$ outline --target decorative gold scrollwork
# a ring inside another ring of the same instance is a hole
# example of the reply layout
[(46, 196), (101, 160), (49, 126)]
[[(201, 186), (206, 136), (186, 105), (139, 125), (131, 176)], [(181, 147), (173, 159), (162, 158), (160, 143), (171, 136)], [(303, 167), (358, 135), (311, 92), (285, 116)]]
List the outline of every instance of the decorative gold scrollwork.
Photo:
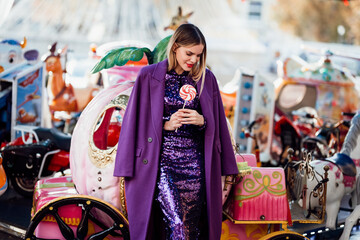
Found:
[(125, 193), (125, 181), (124, 177), (120, 177), (120, 203), (121, 207), (120, 210), (124, 215), (127, 219), (127, 209)]
[(299, 165), (299, 169), (300, 173), (305, 179), (309, 179), (314, 178), (315, 174), (313, 167), (310, 164), (311, 160), (312, 162), (312, 156), (310, 152), (309, 154), (306, 150), (304, 151), (303, 152), (303, 160)]
[(118, 107), (125, 110), (129, 99), (129, 96), (121, 94), (116, 97), (110, 101), (108, 105), (106, 106), (95, 122), (91, 132), (90, 133), (89, 144), (89, 148), (88, 152), (90, 160), (97, 168), (105, 168), (108, 164), (113, 163), (116, 154), (117, 144), (113, 147), (106, 149), (99, 149), (95, 144), (93, 138), (93, 134), (99, 121), (103, 120), (101, 119), (100, 119), (108, 109), (116, 107)]
[(127, 95), (118, 95), (117, 97), (110, 101), (110, 102), (107, 107), (107, 108), (116, 107), (118, 106), (119, 107), (123, 108), (125, 111), (129, 98), (129, 96)]

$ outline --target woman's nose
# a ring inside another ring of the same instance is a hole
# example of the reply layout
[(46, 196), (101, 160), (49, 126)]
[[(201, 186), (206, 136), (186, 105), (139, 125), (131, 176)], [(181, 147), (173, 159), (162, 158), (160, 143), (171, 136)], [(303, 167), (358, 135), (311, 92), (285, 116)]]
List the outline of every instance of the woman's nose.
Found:
[(198, 60), (197, 56), (192, 56), (191, 58), (191, 62), (194, 63), (196, 63)]

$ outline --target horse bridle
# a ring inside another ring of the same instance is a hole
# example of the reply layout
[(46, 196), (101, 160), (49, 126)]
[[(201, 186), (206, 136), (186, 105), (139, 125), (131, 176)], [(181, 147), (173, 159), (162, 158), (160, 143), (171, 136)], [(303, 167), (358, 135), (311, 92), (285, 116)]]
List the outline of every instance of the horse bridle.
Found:
[[(309, 196), (308, 202), (309, 204), (308, 206), (306, 218), (308, 218), (310, 217), (312, 213), (316, 214), (316, 211), (311, 208), (311, 198), (314, 197), (314, 198), (318, 196), (314, 196), (314, 193), (316, 193), (320, 187), (324, 184), (330, 180), (327, 178), (323, 178), (321, 174), (317, 171), (313, 169), (314, 175), (313, 174), (313, 179), (314, 179), (318, 182), (317, 184), (310, 193)], [(320, 180), (315, 176), (317, 175), (323, 179), (321, 180)], [(321, 204), (325, 204), (327, 203), (323, 203)], [(319, 199), (320, 201), (320, 198)]]

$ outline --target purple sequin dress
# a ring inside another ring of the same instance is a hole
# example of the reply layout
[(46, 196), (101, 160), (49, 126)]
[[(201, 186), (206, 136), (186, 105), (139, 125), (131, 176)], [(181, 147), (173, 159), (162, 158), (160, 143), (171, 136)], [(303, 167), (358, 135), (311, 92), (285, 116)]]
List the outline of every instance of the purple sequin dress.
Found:
[[(202, 127), (191, 125), (184, 125), (177, 130), (177, 132), (163, 130), (162, 146), (160, 160), (160, 169), (159, 178), (157, 184), (157, 194), (156, 199), (159, 203), (164, 216), (166, 228), (166, 239), (187, 239), (194, 240), (198, 239), (200, 233), (199, 226), (199, 221), (203, 204), (205, 199), (205, 178), (203, 150), (205, 123)], [(179, 109), (183, 107), (184, 102), (179, 95), (179, 91), (182, 85), (189, 84), (195, 87), (195, 83), (191, 78), (187, 78), (185, 74), (179, 76), (174, 70), (165, 75), (164, 121), (169, 120), (171, 115)], [(186, 103), (185, 108), (197, 110), (201, 115), (201, 111), (198, 93), (195, 99)]]

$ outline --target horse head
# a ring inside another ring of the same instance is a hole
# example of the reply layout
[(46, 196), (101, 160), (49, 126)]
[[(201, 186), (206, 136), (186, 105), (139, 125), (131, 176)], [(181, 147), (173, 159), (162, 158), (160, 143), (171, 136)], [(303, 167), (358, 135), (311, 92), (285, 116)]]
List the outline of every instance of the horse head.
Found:
[(61, 62), (61, 56), (62, 56), (67, 52), (67, 48), (66, 46), (62, 49), (58, 49), (60, 50), (56, 51), (57, 42), (54, 43), (48, 47), (49, 52), (42, 57), (42, 59), (45, 63), (46, 65), (46, 69), (48, 72), (59, 73), (63, 74), (63, 70)]
[(164, 28), (165, 32), (168, 29), (170, 29), (174, 31), (182, 24), (188, 23), (188, 22), (189, 17), (194, 13), (192, 12), (185, 14), (187, 15), (182, 15), (182, 9), (179, 5), (178, 10), (178, 14), (172, 18), (170, 25), (169, 25)]
[(54, 113), (55, 111), (78, 112), (78, 106), (74, 93), (73, 87), (70, 85), (67, 86), (63, 78), (63, 70), (61, 62), (61, 56), (65, 54), (67, 50), (67, 46), (57, 51), (56, 52), (56, 48), (57, 42), (48, 47), (49, 52), (42, 57), (42, 61), (44, 61), (46, 65), (46, 69), (49, 74), (48, 86), (47, 87), (49, 95), (49, 107), (51, 112)]

